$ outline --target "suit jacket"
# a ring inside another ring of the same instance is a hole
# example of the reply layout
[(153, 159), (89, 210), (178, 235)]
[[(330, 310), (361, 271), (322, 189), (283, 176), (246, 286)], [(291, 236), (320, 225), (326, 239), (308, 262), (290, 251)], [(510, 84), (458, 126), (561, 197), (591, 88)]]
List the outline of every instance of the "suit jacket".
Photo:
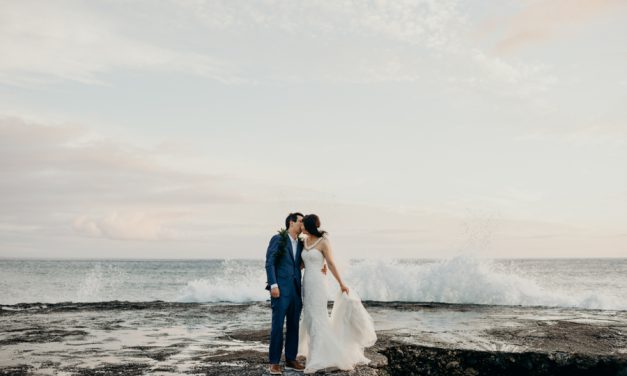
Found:
[(278, 247), (280, 242), (280, 234), (275, 234), (271, 239), (267, 248), (265, 264), (267, 279), (266, 290), (270, 290), (270, 286), (276, 282), (282, 295), (289, 295), (291, 291), (290, 287), (294, 286), (298, 295), (301, 296), (301, 282), (302, 278), (300, 266), (301, 260), (301, 256), (304, 244), (302, 240), (298, 239), (296, 254), (294, 258), (292, 245), (288, 235), (286, 251), (283, 255), (278, 255), (279, 251)]

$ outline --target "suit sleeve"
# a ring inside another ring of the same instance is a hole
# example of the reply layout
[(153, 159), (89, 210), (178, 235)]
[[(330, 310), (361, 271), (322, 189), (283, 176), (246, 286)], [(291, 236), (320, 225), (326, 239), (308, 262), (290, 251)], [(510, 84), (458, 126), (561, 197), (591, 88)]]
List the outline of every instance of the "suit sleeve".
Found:
[(270, 241), (267, 249), (265, 265), (267, 277), (267, 283), (270, 285), (276, 284), (277, 282), (275, 266), (275, 261), (277, 254), (278, 250), (279, 238), (275, 234)]

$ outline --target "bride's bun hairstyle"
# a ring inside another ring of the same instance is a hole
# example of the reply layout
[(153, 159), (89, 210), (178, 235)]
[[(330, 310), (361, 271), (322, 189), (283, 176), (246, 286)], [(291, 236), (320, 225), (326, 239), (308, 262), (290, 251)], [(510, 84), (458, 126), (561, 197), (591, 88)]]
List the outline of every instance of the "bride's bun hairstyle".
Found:
[(319, 230), (320, 224), (320, 220), (318, 216), (314, 214), (309, 214), (303, 217), (303, 224), (306, 231), (312, 235), (318, 237), (322, 237), (328, 232)]

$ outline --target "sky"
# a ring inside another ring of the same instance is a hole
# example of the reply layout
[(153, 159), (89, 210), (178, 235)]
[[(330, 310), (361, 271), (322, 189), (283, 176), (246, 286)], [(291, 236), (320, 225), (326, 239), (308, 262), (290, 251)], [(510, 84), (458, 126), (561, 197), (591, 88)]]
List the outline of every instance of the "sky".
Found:
[(42, 1), (1, 1), (0, 7), (0, 258), (264, 258), (269, 240), (292, 211), (318, 214), (339, 258), (444, 258), (466, 253), (494, 258), (627, 257), (627, 2), (620, 0), (505, 0), (496, 2), (447, 0), (385, 1), (176, 1)]

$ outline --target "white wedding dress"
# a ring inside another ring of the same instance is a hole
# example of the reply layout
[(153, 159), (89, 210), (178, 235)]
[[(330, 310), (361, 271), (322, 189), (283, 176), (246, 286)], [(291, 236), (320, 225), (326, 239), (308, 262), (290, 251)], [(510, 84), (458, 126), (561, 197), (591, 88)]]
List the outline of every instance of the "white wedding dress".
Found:
[(371, 361), (364, 356), (364, 348), (374, 345), (377, 339), (373, 320), (363, 306), (360, 298), (354, 290), (349, 287), (349, 295), (339, 291), (335, 299), (330, 317), (327, 308), (327, 286), (326, 277), (321, 271), (324, 261), (324, 256), (315, 246), (320, 240), (319, 238), (309, 249), (303, 248), (301, 255), (305, 265), (302, 285), (303, 293), (303, 314), (299, 329), (298, 355), (306, 357), (306, 367), (303, 373), (313, 373), (323, 368), (334, 367), (344, 370), (352, 370), (356, 364), (367, 364)]

